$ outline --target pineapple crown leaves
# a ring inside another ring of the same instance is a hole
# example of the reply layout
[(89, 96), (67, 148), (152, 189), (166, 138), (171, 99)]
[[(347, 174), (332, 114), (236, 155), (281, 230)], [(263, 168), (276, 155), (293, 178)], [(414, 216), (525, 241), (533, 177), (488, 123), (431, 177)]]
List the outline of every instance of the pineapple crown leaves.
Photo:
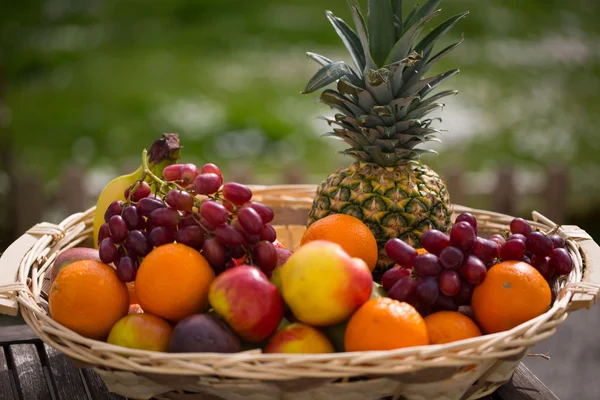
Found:
[(333, 61), (321, 55), (310, 53), (306, 55), (322, 66), (309, 81), (302, 93), (311, 93), (337, 81), (337, 90), (325, 89), (318, 100), (339, 111), (335, 119), (328, 121), (341, 127), (324, 135), (342, 139), (352, 147), (342, 152), (368, 162), (374, 162), (383, 166), (395, 165), (401, 160), (417, 160), (422, 153), (430, 153), (435, 151), (413, 148), (418, 144), (437, 139), (435, 135), (441, 131), (429, 127), (432, 121), (422, 117), (445, 105), (438, 102), (441, 98), (456, 94), (457, 90), (447, 90), (431, 95), (433, 89), (460, 71), (454, 69), (429, 77), (423, 77), (438, 61), (463, 42), (463, 38), (438, 52), (433, 54), (434, 44), (461, 19), (467, 16), (469, 12), (464, 12), (447, 19), (417, 41), (426, 24), (439, 15), (440, 10), (436, 9), (442, 0), (426, 0), (423, 5), (415, 4), (409, 13), (403, 18), (402, 0), (369, 0), (367, 21), (363, 15), (357, 0), (348, 0), (355, 29), (329, 11), (325, 15), (347, 49), (354, 64), (353, 68), (342, 61)]

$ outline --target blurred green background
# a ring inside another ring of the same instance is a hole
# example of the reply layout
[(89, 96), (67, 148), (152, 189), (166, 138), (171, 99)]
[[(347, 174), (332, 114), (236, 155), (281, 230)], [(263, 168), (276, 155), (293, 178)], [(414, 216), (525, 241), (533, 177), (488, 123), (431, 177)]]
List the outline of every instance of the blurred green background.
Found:
[[(3, 158), (0, 167), (0, 206), (9, 211), (16, 199), (9, 197), (17, 179), (37, 179), (29, 188), (42, 194), (44, 201), (30, 207), (41, 213), (35, 217), (56, 222), (67, 216), (62, 193), (74, 169), (84, 175), (84, 201), (75, 204), (84, 207), (92, 206), (94, 196), (110, 178), (137, 166), (141, 150), (164, 132), (179, 132), (184, 147), (183, 158), (193, 163), (213, 162), (221, 166), (228, 178), (255, 183), (318, 183), (327, 173), (351, 161), (338, 155), (340, 143), (320, 136), (328, 128), (318, 115), (332, 115), (332, 110), (314, 102), (319, 94), (299, 94), (318, 66), (304, 54), (311, 50), (337, 60), (349, 58), (323, 12), (327, 9), (350, 22), (348, 7), (343, 0), (166, 1), (148, 0), (31, 0), (0, 3), (0, 58), (3, 84), (2, 137)], [(494, 209), (494, 193), (488, 189), (500, 168), (513, 167), (517, 169), (522, 200), (514, 213), (522, 214), (541, 208), (539, 196), (527, 197), (545, 184), (549, 166), (567, 169), (565, 220), (594, 231), (600, 219), (597, 204), (600, 197), (599, 122), (600, 50), (598, 43), (600, 2), (591, 0), (447, 0), (441, 3), (442, 13), (428, 28), (465, 9), (471, 12), (437, 46), (445, 46), (464, 34), (465, 42), (430, 73), (458, 66), (462, 73), (443, 84), (443, 89), (456, 88), (459, 92), (440, 113), (443, 143), (432, 146), (441, 153), (423, 160), (440, 172), (461, 170), (469, 196), (459, 198), (466, 205)], [(7, 228), (14, 213), (5, 211), (3, 225)], [(414, 2), (405, 0), (406, 9)]]

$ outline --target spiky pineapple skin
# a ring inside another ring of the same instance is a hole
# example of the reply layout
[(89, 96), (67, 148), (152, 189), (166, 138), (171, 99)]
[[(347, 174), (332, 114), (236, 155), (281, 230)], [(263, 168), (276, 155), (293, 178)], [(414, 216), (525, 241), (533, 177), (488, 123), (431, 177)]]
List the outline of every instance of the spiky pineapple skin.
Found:
[(340, 169), (329, 175), (319, 185), (308, 218), (307, 226), (331, 214), (340, 213), (351, 215), (361, 220), (370, 228), (377, 240), (379, 255), (378, 263), (373, 274), (376, 279), (380, 279), (381, 275), (395, 264), (387, 256), (384, 249), (385, 243), (391, 238), (399, 238), (416, 248), (421, 247), (420, 240), (421, 234), (428, 229), (437, 229), (448, 234), (451, 224), (451, 205), (448, 190), (442, 178), (433, 170), (421, 162), (412, 162), (393, 167), (382, 167), (375, 164), (356, 161), (347, 168)]

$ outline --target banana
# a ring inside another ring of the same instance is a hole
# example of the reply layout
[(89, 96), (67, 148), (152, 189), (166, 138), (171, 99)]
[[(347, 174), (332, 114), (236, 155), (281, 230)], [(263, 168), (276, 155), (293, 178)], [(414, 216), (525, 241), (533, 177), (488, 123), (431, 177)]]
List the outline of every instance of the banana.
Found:
[[(132, 173), (116, 177), (109, 182), (103, 189), (97, 198), (93, 221), (93, 243), (96, 250), (99, 246), (98, 241), (99, 229), (105, 223), (104, 218), (105, 211), (112, 202), (118, 200), (125, 201), (125, 190), (142, 178), (144, 171), (144, 165), (139, 165), (141, 166)], [(148, 168), (157, 176), (162, 177), (162, 170), (168, 165), (175, 163), (180, 157), (180, 148), (178, 135), (174, 133), (165, 133), (157, 140), (153, 144), (148, 152), (147, 160)]]

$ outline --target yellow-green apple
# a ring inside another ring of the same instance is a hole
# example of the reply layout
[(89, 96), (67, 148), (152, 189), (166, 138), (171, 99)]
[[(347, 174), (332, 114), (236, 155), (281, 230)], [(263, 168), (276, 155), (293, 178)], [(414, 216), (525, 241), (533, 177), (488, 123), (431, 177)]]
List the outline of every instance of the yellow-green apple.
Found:
[(144, 313), (130, 314), (122, 318), (114, 324), (107, 339), (108, 343), (128, 348), (153, 351), (167, 352), (173, 329), (167, 321), (155, 315)]
[(273, 335), (264, 349), (264, 353), (333, 353), (334, 349), (328, 338), (320, 331), (308, 325), (300, 323), (293, 323), (280, 329)]

